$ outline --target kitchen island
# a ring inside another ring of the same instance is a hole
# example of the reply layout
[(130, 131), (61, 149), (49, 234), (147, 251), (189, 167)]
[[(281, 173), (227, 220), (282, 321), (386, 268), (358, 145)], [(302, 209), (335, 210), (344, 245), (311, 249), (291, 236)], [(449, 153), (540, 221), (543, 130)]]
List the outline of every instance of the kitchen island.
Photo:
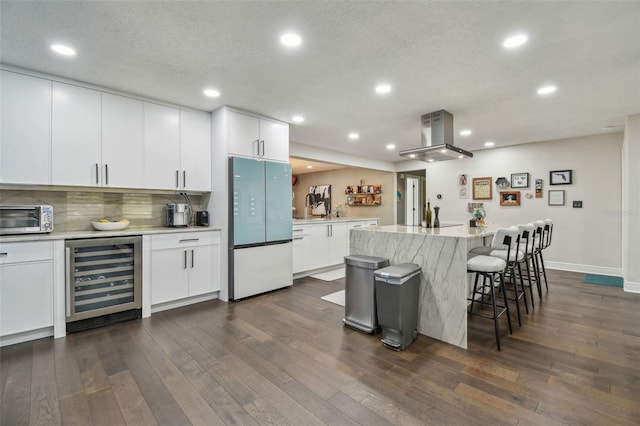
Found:
[(418, 322), (418, 333), (467, 349), (467, 279), (466, 264), (468, 251), (472, 248), (490, 243), (489, 238), (495, 233), (495, 228), (472, 228), (462, 225), (443, 228), (424, 228), (415, 226), (390, 225), (378, 227), (355, 229), (350, 233), (350, 254), (368, 255), (388, 258), (391, 265), (403, 263), (415, 263), (421, 267)]

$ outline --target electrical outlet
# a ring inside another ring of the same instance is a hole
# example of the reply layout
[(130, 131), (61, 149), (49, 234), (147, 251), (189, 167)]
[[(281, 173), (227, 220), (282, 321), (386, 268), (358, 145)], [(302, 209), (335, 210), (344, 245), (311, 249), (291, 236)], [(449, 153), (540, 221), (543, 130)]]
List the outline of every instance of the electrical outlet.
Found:
[(582, 208), (582, 201), (573, 201), (573, 208)]

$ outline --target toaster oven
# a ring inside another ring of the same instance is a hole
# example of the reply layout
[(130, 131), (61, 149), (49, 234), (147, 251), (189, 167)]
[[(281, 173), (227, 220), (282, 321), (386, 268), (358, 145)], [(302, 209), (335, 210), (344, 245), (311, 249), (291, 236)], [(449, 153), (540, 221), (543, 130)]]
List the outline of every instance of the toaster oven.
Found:
[(0, 206), (0, 235), (12, 234), (35, 233), (45, 233), (53, 231), (53, 207), (49, 205), (31, 205), (29, 206)]

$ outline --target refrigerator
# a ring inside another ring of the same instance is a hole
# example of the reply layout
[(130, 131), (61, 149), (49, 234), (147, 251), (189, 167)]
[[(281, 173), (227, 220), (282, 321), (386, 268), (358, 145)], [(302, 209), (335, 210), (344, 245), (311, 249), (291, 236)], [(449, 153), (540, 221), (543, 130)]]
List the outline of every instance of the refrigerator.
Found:
[(230, 186), (229, 221), (229, 300), (237, 300), (278, 289), (291, 286), (293, 281), (292, 250), (292, 191), (291, 187), (292, 177), (291, 166), (287, 163), (240, 157), (229, 157), (229, 182)]

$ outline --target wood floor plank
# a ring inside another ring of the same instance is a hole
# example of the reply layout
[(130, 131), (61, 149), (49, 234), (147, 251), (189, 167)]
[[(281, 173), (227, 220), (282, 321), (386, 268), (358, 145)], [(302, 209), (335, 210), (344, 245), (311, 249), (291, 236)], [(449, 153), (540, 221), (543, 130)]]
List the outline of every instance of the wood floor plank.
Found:
[(91, 425), (96, 426), (108, 426), (125, 425), (125, 422), (114, 394), (111, 388), (108, 388), (92, 392), (87, 395), (87, 400), (91, 417)]
[(58, 400), (55, 372), (55, 364), (54, 349), (50, 343), (43, 339), (34, 342), (33, 349), (32, 368), (31, 391), (30, 423), (40, 425), (61, 423)]
[(76, 347), (74, 334), (61, 339), (55, 339), (53, 343), (54, 349), (55, 370), (58, 398), (62, 399), (68, 396), (80, 392), (84, 392), (84, 387), (77, 359), (75, 355)]
[(353, 400), (341, 392), (333, 396), (329, 401), (332, 404), (343, 413), (354, 419), (357, 422), (363, 425), (381, 426), (384, 425), (393, 425), (388, 421), (361, 404)]
[(59, 400), (59, 407), (61, 419), (61, 423), (66, 426), (85, 426), (91, 424), (91, 415), (87, 396), (83, 391), (66, 395)]
[(27, 425), (30, 421), (31, 391), (32, 355), (33, 342), (26, 343), (3, 349), (2, 354), (10, 359), (8, 366), (7, 376), (0, 406), (2, 413), (2, 422), (11, 425)]
[(134, 379), (128, 370), (124, 370), (109, 377), (110, 384), (122, 415), (126, 423), (130, 425), (157, 425), (157, 422), (139, 389)]

